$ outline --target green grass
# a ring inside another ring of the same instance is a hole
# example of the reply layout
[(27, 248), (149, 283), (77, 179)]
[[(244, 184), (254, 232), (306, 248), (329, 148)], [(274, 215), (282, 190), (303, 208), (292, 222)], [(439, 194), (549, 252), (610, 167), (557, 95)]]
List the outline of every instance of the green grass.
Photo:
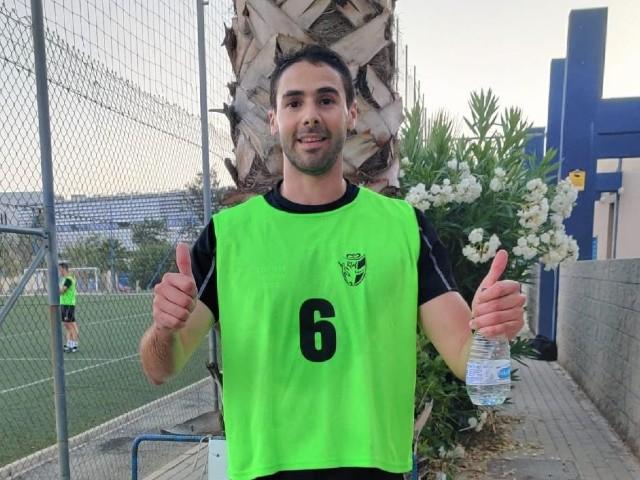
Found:
[[(141, 370), (138, 352), (138, 343), (144, 331), (151, 323), (151, 294), (111, 295), (79, 295), (76, 313), (79, 330), (79, 352), (65, 355), (64, 360), (69, 436), (73, 436), (204, 378), (207, 374), (204, 366), (207, 356), (206, 341), (202, 344), (187, 368), (169, 384), (158, 387), (149, 385)], [(46, 296), (21, 297), (0, 328), (0, 462), (1, 466), (55, 443), (56, 435), (51, 356), (51, 329)]]

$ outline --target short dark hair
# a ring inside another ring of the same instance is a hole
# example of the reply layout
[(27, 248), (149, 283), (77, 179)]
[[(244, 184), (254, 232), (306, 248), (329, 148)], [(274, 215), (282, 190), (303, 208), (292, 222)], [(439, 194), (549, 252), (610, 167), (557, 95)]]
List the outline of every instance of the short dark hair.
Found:
[(61, 261), (58, 263), (59, 267), (61, 267), (67, 270), (69, 269), (69, 263), (66, 261)]
[(279, 80), (285, 70), (297, 63), (304, 61), (308, 62), (314, 65), (325, 64), (338, 72), (342, 80), (346, 96), (346, 100), (347, 106), (351, 106), (355, 98), (355, 94), (352, 77), (348, 67), (342, 58), (335, 52), (329, 48), (318, 45), (309, 45), (291, 54), (284, 55), (277, 60), (276, 65), (270, 77), (270, 99), (271, 107), (275, 110), (277, 106), (277, 92)]

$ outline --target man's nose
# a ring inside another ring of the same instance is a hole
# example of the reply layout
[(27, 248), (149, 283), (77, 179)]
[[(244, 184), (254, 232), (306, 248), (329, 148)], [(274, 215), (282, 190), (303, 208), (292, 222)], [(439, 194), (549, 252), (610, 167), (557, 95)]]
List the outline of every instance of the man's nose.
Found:
[(305, 108), (304, 113), (304, 126), (315, 126), (319, 124), (319, 117), (317, 109), (315, 105), (310, 105)]

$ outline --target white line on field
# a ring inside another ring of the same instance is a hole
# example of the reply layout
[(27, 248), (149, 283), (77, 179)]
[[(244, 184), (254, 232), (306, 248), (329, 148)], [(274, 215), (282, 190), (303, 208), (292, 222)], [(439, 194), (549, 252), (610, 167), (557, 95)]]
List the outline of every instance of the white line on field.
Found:
[[(82, 322), (82, 319), (78, 323), (78, 327), (93, 325), (97, 325), (104, 324), (121, 321), (125, 321), (129, 319), (145, 316), (151, 316), (151, 312), (147, 313), (144, 313), (133, 315), (117, 317), (112, 319), (90, 322)], [(0, 335), (0, 339), (12, 338), (17, 337), (29, 335), (40, 334), (47, 334), (51, 331), (47, 329), (42, 330), (34, 330), (26, 332), (13, 334), (4, 335)]]
[[(102, 366), (120, 361), (129, 359), (135, 357), (139, 355), (138, 353), (131, 355), (114, 359), (101, 363), (85, 367), (80, 369), (65, 373), (65, 377), (78, 373), (86, 371)], [(53, 377), (47, 377), (47, 378), (39, 380), (15, 387), (3, 390), (0, 391), (0, 395), (23, 389), (53, 380)]]
[[(76, 357), (74, 353), (73, 356), (65, 356), (64, 360), (65, 362), (74, 361), (103, 361), (118, 360), (120, 359), (112, 357), (102, 358), (96, 358)], [(10, 357), (4, 358), (0, 357), (0, 361), (49, 361), (52, 359), (49, 357)]]

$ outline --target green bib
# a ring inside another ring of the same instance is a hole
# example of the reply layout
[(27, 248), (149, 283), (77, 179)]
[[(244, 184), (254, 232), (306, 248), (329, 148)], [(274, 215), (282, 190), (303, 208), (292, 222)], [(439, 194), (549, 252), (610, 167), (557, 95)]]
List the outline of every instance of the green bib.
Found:
[(66, 275), (68, 276), (63, 277), (63, 285), (68, 278), (71, 282), (71, 285), (66, 290), (60, 297), (60, 305), (76, 306), (76, 278), (70, 275)]
[(393, 472), (410, 471), (416, 363), (417, 275), (419, 235), (415, 213), (410, 205), (361, 188), (354, 201), (333, 211), (300, 214), (281, 211), (269, 205), (262, 195), (213, 216), (217, 247), (216, 264), (224, 378), (224, 408), (229, 460), (229, 475), (232, 480), (245, 480), (279, 471), (344, 467), (374, 467)]

